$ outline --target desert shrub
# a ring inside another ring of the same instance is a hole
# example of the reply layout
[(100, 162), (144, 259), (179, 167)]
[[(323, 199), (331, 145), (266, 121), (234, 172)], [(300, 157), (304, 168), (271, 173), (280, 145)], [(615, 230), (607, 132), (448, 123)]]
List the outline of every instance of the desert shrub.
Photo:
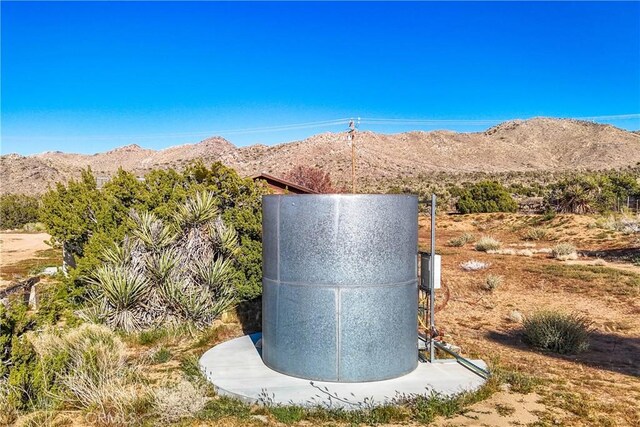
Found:
[(90, 169), (83, 171), (81, 179), (58, 185), (43, 196), (40, 218), (55, 243), (62, 245), (65, 252), (75, 258), (75, 265), (70, 265), (68, 287), (74, 290), (74, 298), (79, 302), (86, 293), (87, 278), (101, 265), (104, 247), (119, 244), (137, 226), (130, 218), (131, 210), (152, 213), (157, 219), (170, 223), (174, 221), (174, 212), (189, 199), (194, 198), (198, 193), (207, 192), (213, 194), (215, 205), (222, 220), (238, 232), (239, 250), (231, 265), (234, 272), (231, 282), (240, 299), (251, 299), (261, 295), (261, 196), (267, 192), (263, 186), (241, 177), (233, 170), (217, 162), (208, 168), (199, 162), (188, 166), (181, 172), (170, 170), (155, 170), (146, 175), (144, 181), (140, 181), (133, 174), (120, 170), (101, 190), (97, 189), (95, 178)]
[(469, 185), (469, 186), (459, 191), (459, 198), (456, 204), (456, 209), (461, 213), (465, 214), (470, 213), (493, 212), (516, 212), (518, 208), (518, 204), (512, 197), (505, 187), (503, 187), (500, 183), (492, 181), (483, 181), (478, 183)]
[(599, 175), (588, 175), (586, 176), (576, 176), (565, 179), (550, 186), (550, 189), (545, 199), (546, 204), (558, 212), (566, 213), (583, 214), (593, 212), (601, 212), (612, 208), (615, 200), (615, 194), (612, 190), (610, 180), (606, 177)]
[(209, 399), (207, 398), (206, 391), (189, 381), (183, 380), (174, 385), (160, 388), (154, 391), (154, 410), (164, 424), (177, 422), (184, 418), (193, 417), (204, 409)]
[(475, 239), (474, 238), (473, 234), (467, 233), (463, 233), (462, 235), (456, 238), (454, 238), (450, 239), (447, 243), (448, 246), (455, 247), (461, 247), (465, 245), (466, 243), (471, 242)]
[(20, 228), (29, 223), (33, 223), (38, 220), (39, 202), (37, 198), (25, 195), (15, 194), (7, 194), (0, 196), (0, 229), (15, 229)]
[(460, 264), (460, 266), (463, 270), (468, 271), (476, 271), (485, 269), (489, 267), (491, 265), (488, 263), (475, 260), (470, 260)]
[(6, 426), (13, 425), (13, 423), (16, 419), (18, 414), (16, 409), (14, 405), (10, 402), (9, 398), (10, 392), (9, 386), (6, 380), (0, 380), (0, 425), (4, 425)]
[(31, 222), (27, 223), (22, 226), (22, 230), (26, 232), (42, 232), (46, 231), (46, 228), (44, 224), (40, 222)]
[(204, 380), (204, 375), (197, 356), (193, 355), (188, 355), (181, 360), (180, 365), (180, 369), (187, 380), (194, 382), (200, 382)]
[(169, 222), (157, 218), (153, 213), (131, 211), (131, 218), (134, 225), (130, 236), (126, 236), (120, 245), (104, 248), (102, 255), (105, 263), (96, 269), (91, 278), (92, 287), (89, 306), (78, 313), (88, 321), (104, 323), (112, 327), (130, 331), (156, 327), (163, 323), (190, 322), (198, 326), (208, 325), (234, 302), (235, 296), (231, 281), (234, 275), (233, 262), (239, 251), (238, 233), (222, 221), (213, 193), (202, 191), (178, 206), (173, 221)]
[(494, 238), (487, 236), (483, 236), (476, 243), (474, 248), (478, 251), (483, 251), (485, 252), (493, 250), (499, 250), (501, 246), (501, 242)]
[(168, 362), (172, 357), (172, 355), (170, 351), (165, 347), (160, 347), (160, 348), (153, 352), (153, 354), (151, 358), (152, 363), (156, 364), (160, 364)]
[(523, 236), (523, 240), (532, 241), (536, 241), (543, 240), (546, 238), (547, 234), (547, 230), (543, 228), (539, 227), (535, 227), (528, 229)]
[(306, 411), (303, 407), (295, 405), (289, 405), (285, 406), (274, 406), (269, 408), (269, 411), (279, 423), (290, 424), (296, 423), (301, 421), (306, 415)]
[(224, 396), (220, 396), (216, 398), (208, 401), (205, 405), (204, 409), (198, 414), (198, 418), (205, 420), (218, 420), (225, 417), (233, 417), (240, 420), (245, 420), (249, 418), (251, 414), (251, 407), (247, 404), (237, 399)]
[(501, 286), (504, 280), (503, 276), (493, 275), (489, 274), (482, 285), (483, 290), (492, 291)]
[(126, 354), (124, 345), (118, 336), (106, 327), (97, 325), (83, 324), (77, 328), (62, 332), (52, 329), (39, 334), (29, 334), (29, 340), (33, 346), (37, 355), (36, 371), (53, 372), (47, 393), (56, 399), (77, 408), (92, 411), (103, 417), (123, 417), (137, 410), (141, 403), (150, 399), (148, 391), (142, 383), (133, 384), (133, 368), (126, 363)]
[(636, 197), (640, 196), (640, 182), (638, 173), (619, 171), (614, 171), (603, 175), (601, 179), (604, 183), (610, 187), (610, 191), (614, 194), (617, 200), (621, 201), (625, 201), (630, 197)]
[(576, 259), (577, 255), (576, 248), (572, 244), (568, 243), (559, 243), (552, 248), (552, 256), (557, 259), (562, 260)]
[(8, 374), (11, 354), (13, 332), (15, 325), (15, 320), (9, 314), (7, 308), (4, 304), (0, 304), (0, 379), (4, 378)]
[(555, 210), (547, 209), (542, 215), (540, 219), (544, 222), (548, 222), (552, 220), (557, 216), (557, 212)]
[(629, 234), (640, 233), (640, 215), (635, 216), (625, 215), (620, 216), (610, 216), (605, 218), (601, 218), (596, 221), (596, 226), (602, 228), (621, 232), (625, 234)]
[(8, 308), (0, 303), (0, 381), (4, 384), (3, 389), (8, 393), (4, 396), (5, 406), (18, 410), (26, 410), (41, 404), (46, 398), (45, 393), (47, 389), (46, 385), (50, 382), (51, 373), (36, 371), (37, 357), (32, 345), (28, 340), (25, 334), (34, 327), (36, 323), (33, 315), (29, 313), (26, 305), (20, 301), (13, 301)]
[(306, 187), (319, 193), (333, 193), (337, 192), (335, 187), (333, 185), (329, 173), (315, 167), (303, 165), (298, 165), (285, 174), (285, 179), (286, 179), (296, 184)]
[(499, 366), (497, 366), (492, 369), (492, 376), (493, 380), (499, 383), (504, 383), (509, 384), (510, 390), (517, 393), (526, 394), (531, 393), (541, 382), (540, 378), (533, 377), (521, 372), (509, 370)]
[(543, 311), (536, 313), (530, 317), (525, 319), (523, 323), (523, 335), (526, 342), (535, 347), (540, 349), (547, 350), (560, 354), (573, 354), (581, 352), (587, 349), (589, 344), (589, 336), (591, 328), (591, 324), (586, 317), (575, 314), (567, 314), (550, 311)]

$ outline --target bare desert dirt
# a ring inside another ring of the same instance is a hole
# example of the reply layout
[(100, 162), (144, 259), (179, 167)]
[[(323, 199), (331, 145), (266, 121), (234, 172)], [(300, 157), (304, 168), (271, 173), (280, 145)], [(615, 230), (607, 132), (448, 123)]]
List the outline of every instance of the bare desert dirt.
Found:
[(35, 261), (46, 258), (42, 256), (42, 252), (52, 249), (45, 242), (52, 237), (46, 233), (0, 233), (0, 289), (4, 288), (13, 280), (21, 278), (23, 271), (17, 271), (20, 264), (26, 261)]
[[(441, 425), (529, 425), (532, 414), (538, 422), (565, 425), (640, 425), (640, 299), (640, 276), (637, 266), (620, 260), (640, 255), (640, 242), (637, 236), (608, 231), (596, 227), (594, 218), (586, 216), (560, 215), (545, 221), (543, 217), (512, 214), (444, 216), (437, 221), (438, 247), (443, 259), (442, 288), (437, 300), (437, 321), (447, 340), (461, 347), (464, 354), (498, 362), (503, 365), (527, 374), (540, 381), (536, 399), (520, 395), (497, 395), (472, 407), (468, 413), (451, 420), (442, 420)], [(590, 349), (578, 355), (564, 356), (534, 350), (521, 341), (521, 318), (540, 310), (554, 310), (585, 315), (592, 323), (593, 330)], [(475, 237), (490, 236), (502, 241), (504, 249), (513, 249), (514, 255), (478, 252), (470, 242), (461, 247), (446, 246), (448, 239), (459, 237), (463, 232), (472, 233)], [(572, 261), (554, 260), (546, 250), (561, 242), (570, 242), (578, 249), (579, 259)], [(463, 271), (459, 264), (472, 259), (489, 263), (488, 269), (472, 272)], [(523, 240), (524, 233), (531, 227), (543, 228), (547, 234), (543, 240), (532, 242)], [(426, 249), (429, 244), (429, 219), (424, 217), (420, 222), (420, 246)], [(504, 282), (491, 292), (482, 288), (488, 274), (503, 276)]]

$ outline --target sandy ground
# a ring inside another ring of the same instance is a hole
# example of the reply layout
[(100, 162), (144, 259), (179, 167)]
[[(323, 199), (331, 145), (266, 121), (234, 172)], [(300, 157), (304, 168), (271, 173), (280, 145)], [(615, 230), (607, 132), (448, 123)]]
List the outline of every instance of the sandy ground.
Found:
[[(501, 393), (473, 406), (467, 414), (448, 420), (441, 420), (439, 425), (526, 425), (542, 411), (548, 419), (558, 419), (561, 425), (640, 425), (640, 357), (640, 304), (637, 266), (619, 261), (621, 254), (640, 256), (638, 236), (606, 231), (589, 225), (594, 222), (594, 218), (577, 216), (558, 216), (550, 221), (540, 222), (541, 217), (506, 214), (443, 217), (438, 219), (438, 246), (443, 256), (443, 291), (437, 294), (436, 307), (440, 307), (435, 320), (444, 331), (447, 341), (462, 347), (463, 355), (498, 360), (503, 365), (527, 374), (543, 381), (537, 396), (508, 393), (504, 402), (499, 401)], [(525, 317), (539, 310), (555, 310), (580, 314), (590, 320), (593, 329), (590, 349), (578, 355), (561, 356), (532, 349), (523, 342), (520, 333), (521, 324), (510, 316), (513, 311)], [(549, 248), (561, 242), (570, 242), (582, 253), (598, 252), (598, 257), (582, 256), (576, 261), (561, 262), (544, 253), (527, 256), (491, 254), (476, 251), (472, 242), (460, 247), (446, 246), (447, 239), (459, 237), (463, 232), (472, 232), (477, 238), (487, 235), (503, 241), (503, 247)], [(543, 241), (525, 242), (521, 236), (532, 226), (544, 228), (549, 233)], [(490, 267), (482, 271), (464, 272), (459, 264), (471, 259), (487, 262)], [(501, 276), (505, 281), (491, 293), (481, 288), (488, 274)], [(421, 218), (420, 247), (429, 247), (428, 218)]]
[(640, 266), (626, 263), (607, 262), (602, 260), (592, 259), (587, 259), (583, 260), (569, 260), (564, 263), (571, 265), (586, 265), (599, 266), (606, 267), (629, 272), (640, 274)]
[[(51, 248), (44, 242), (52, 237), (46, 233), (0, 233), (0, 267), (4, 267), (15, 264), (19, 262), (36, 258), (36, 253)], [(0, 288), (2, 288), (11, 282), (0, 277)]]
[(440, 427), (465, 426), (483, 426), (504, 427), (520, 425), (529, 425), (540, 420), (537, 413), (545, 411), (545, 406), (540, 402), (541, 396), (536, 393), (531, 393), (524, 395), (505, 392), (500, 392), (495, 394), (488, 399), (472, 406), (468, 411), (463, 414), (450, 418), (440, 418), (433, 424)]

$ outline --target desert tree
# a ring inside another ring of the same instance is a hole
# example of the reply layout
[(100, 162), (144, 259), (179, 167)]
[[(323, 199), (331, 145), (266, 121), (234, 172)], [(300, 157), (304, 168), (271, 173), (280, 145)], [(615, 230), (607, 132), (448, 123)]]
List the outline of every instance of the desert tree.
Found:
[(336, 189), (333, 185), (329, 173), (315, 167), (303, 165), (298, 165), (285, 174), (285, 179), (313, 190), (319, 193), (333, 193), (338, 191)]

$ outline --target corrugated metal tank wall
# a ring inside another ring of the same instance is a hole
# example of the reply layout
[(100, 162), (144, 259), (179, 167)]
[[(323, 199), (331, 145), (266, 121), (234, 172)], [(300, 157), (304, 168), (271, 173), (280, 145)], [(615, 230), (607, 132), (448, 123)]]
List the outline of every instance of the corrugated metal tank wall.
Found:
[(262, 356), (266, 365), (279, 372), (306, 379), (345, 382), (362, 382), (395, 378), (414, 370), (418, 364), (417, 341), (417, 197), (405, 195), (271, 195), (263, 197), (263, 323)]

